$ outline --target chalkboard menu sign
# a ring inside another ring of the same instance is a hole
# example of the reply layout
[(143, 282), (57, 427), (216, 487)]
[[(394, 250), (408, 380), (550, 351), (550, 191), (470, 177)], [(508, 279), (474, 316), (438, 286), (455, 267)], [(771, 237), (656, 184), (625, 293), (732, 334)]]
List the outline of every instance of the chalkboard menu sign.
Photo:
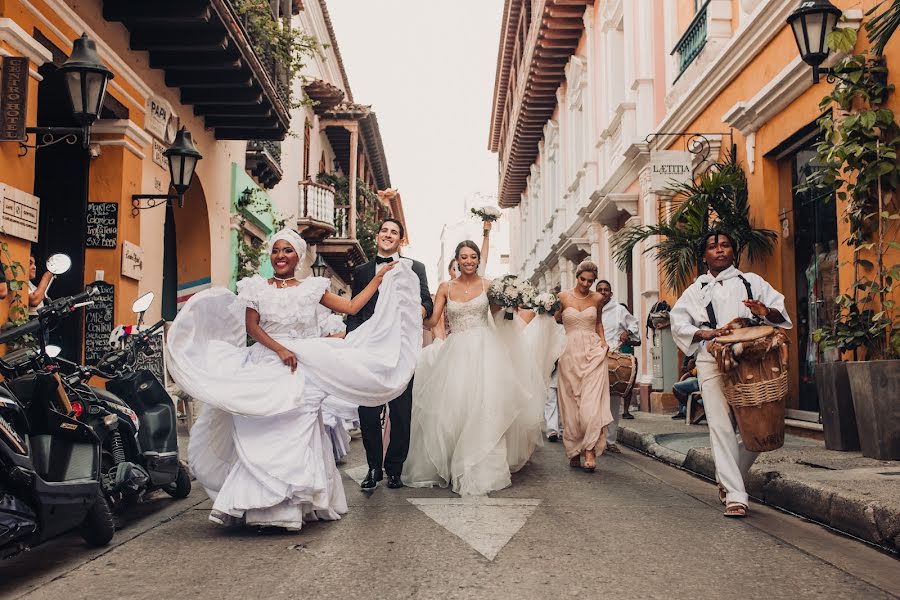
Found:
[(148, 369), (156, 376), (163, 385), (167, 385), (165, 363), (164, 332), (162, 329), (150, 338), (150, 347), (147, 352), (152, 350), (152, 354), (149, 357), (142, 352), (137, 352), (137, 360), (136, 369)]
[(85, 248), (116, 249), (117, 243), (118, 202), (89, 202), (87, 206), (87, 213), (86, 217), (87, 223)]
[(110, 349), (109, 338), (114, 326), (114, 313), (115, 291), (114, 285), (101, 281), (90, 284), (100, 292), (91, 298), (94, 303), (85, 307), (85, 334), (84, 338), (85, 350), (84, 364), (95, 365)]

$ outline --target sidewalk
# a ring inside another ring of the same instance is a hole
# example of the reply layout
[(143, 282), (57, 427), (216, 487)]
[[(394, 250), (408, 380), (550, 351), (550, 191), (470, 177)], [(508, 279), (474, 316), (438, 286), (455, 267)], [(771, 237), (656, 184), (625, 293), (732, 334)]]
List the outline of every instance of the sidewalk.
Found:
[[(787, 434), (784, 448), (760, 455), (751, 471), (748, 491), (754, 499), (792, 512), (895, 552), (900, 550), (900, 462), (869, 459), (856, 452), (826, 451), (822, 442)], [(620, 420), (619, 442), (668, 463), (712, 479), (715, 475), (706, 424), (688, 426), (682, 421), (672, 421), (671, 416), (635, 412), (635, 420)]]

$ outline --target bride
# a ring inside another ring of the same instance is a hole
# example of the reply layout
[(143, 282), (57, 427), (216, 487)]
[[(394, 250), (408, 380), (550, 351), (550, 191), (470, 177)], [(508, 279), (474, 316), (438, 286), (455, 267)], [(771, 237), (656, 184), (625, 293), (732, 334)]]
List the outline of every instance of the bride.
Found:
[[(365, 290), (351, 300), (332, 294), (328, 278), (311, 277), (299, 282), (295, 272), (307, 245), (295, 231), (286, 228), (272, 237), (268, 247), (275, 276), (269, 279), (257, 275), (238, 282), (238, 295), (219, 287), (192, 296), (170, 327), (167, 342), (170, 374), (182, 389), (205, 405), (190, 434), (189, 461), (192, 471), (214, 503), (209, 520), (225, 525), (244, 524), (299, 530), (305, 521), (320, 519), (335, 520), (348, 509), (331, 442), (323, 424), (322, 405), (334, 397), (358, 405), (378, 406), (397, 396), (405, 388), (414, 369), (422, 344), (419, 279), (403, 261), (384, 266)], [(326, 337), (331, 311), (355, 314), (381, 286), (373, 318), (345, 338)], [(247, 335), (258, 342), (247, 348)]]
[(511, 486), (511, 474), (523, 467), (542, 438), (543, 404), (552, 363), (539, 365), (536, 355), (526, 355), (524, 345), (526, 337), (513, 321), (491, 318), (501, 309), (490, 303), (486, 294), (488, 282), (477, 275), (481, 252), (474, 242), (466, 240), (458, 245), (455, 256), (461, 272), (457, 279), (442, 283), (436, 293), (434, 312), (424, 326), (433, 326), (440, 321), (446, 307), (452, 333), (445, 341), (437, 340), (423, 351), (414, 379), (410, 451), (402, 473), (404, 482), (412, 487), (449, 486), (459, 495), (481, 495)]

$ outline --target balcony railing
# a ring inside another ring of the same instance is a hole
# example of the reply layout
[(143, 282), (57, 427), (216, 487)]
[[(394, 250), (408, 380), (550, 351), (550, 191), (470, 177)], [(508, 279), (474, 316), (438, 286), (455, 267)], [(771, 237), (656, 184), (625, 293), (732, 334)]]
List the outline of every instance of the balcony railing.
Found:
[(340, 206), (336, 206), (334, 212), (335, 238), (345, 239), (349, 239), (350, 235), (349, 226), (349, 205), (342, 205)]
[(329, 186), (310, 181), (302, 181), (300, 185), (300, 218), (327, 224), (333, 224), (335, 216), (335, 190)]
[[(240, 20), (254, 48), (255, 53), (273, 81), (275, 88), (280, 100), (286, 104), (290, 104), (290, 89), (287, 69), (275, 59), (271, 41), (257, 31), (257, 28), (252, 26), (249, 15), (245, 14), (240, 16)], [(272, 17), (276, 23), (280, 21), (283, 27), (290, 27), (290, 18), (285, 19), (279, 12), (279, 4), (270, 3), (269, 8)], [(227, 0), (234, 6), (233, 0)]]
[(683, 74), (688, 67), (697, 57), (703, 49), (707, 41), (707, 34), (708, 18), (707, 11), (710, 0), (706, 0), (695, 16), (682, 36), (677, 43), (671, 54), (678, 56), (679, 71), (676, 80)]

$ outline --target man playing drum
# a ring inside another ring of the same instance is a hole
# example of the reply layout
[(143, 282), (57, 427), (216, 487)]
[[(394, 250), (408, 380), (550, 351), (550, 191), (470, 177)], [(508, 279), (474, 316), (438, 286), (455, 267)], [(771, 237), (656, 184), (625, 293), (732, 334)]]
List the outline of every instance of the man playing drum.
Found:
[[(626, 307), (614, 300), (611, 285), (608, 280), (599, 280), (596, 287), (597, 292), (601, 295), (603, 304), (602, 315), (602, 322), (606, 339), (609, 345), (610, 352), (618, 352), (623, 344), (633, 338), (639, 338), (639, 323)], [(616, 444), (620, 414), (626, 418), (633, 418), (629, 413), (630, 398), (623, 400), (622, 394), (616, 393), (611, 387), (610, 396), (610, 406), (614, 421), (609, 425), (607, 440), (607, 450), (614, 453), (619, 453), (620, 451)], [(620, 412), (624, 405), (624, 412)]]
[(745, 517), (748, 511), (749, 499), (745, 486), (745, 478), (758, 454), (746, 449), (735, 431), (729, 415), (729, 409), (723, 389), (722, 375), (714, 358), (707, 350), (707, 343), (717, 337), (730, 334), (732, 321), (738, 318), (761, 319), (763, 323), (776, 327), (791, 328), (792, 324), (785, 309), (784, 296), (757, 274), (743, 273), (734, 266), (735, 246), (730, 235), (724, 231), (712, 230), (702, 239), (699, 250), (709, 272), (701, 275), (680, 297), (670, 313), (672, 333), (677, 347), (687, 355), (694, 355), (709, 429), (720, 499), (725, 506), (725, 517)]

